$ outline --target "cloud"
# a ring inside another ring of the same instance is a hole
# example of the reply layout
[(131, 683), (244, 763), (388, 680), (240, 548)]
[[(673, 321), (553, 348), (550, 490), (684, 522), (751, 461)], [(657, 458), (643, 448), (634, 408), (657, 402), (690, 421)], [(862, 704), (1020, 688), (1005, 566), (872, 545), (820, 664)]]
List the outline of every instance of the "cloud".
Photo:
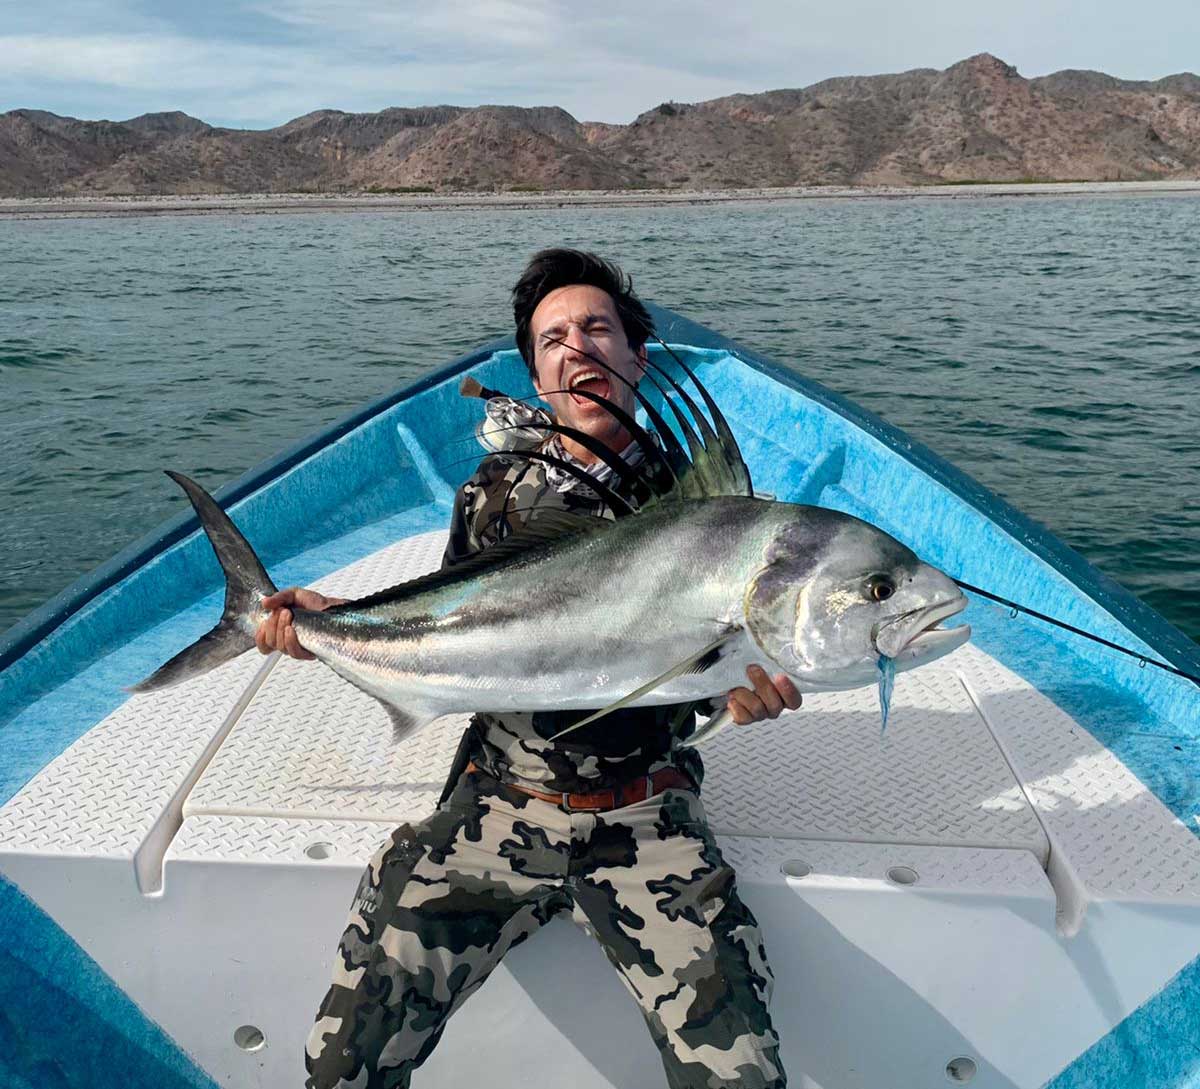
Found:
[[(109, 112), (111, 116), (128, 116), (151, 109), (178, 108), (217, 123), (274, 124), (320, 106), (369, 111), (390, 105), (507, 103), (522, 105), (561, 105), (587, 120), (599, 114), (630, 117), (660, 100), (647, 101), (644, 88), (664, 78), (661, 66), (634, 58), (592, 53), (576, 58), (557, 56), (547, 46), (527, 44), (532, 31), (508, 25), (509, 39), (526, 41), (524, 57), (539, 49), (549, 61), (514, 63), (512, 50), (482, 54), (472, 49), (473, 35), (442, 43), (440, 18), (431, 18), (385, 47), (368, 48), (357, 31), (335, 49), (309, 43), (274, 46), (185, 37), (176, 34), (0, 35), (0, 54), (7, 64), (3, 85), (22, 87), (22, 100), (7, 104), (55, 107), (28, 95), (34, 87), (71, 88), (97, 102), (128, 101), (128, 108)], [(711, 97), (733, 88), (702, 75), (687, 82), (686, 93), (693, 97)], [(98, 115), (94, 109), (81, 111), (85, 117)]]
[(215, 43), (172, 37), (102, 35), (86, 36), (38, 35), (0, 36), (0, 56), (4, 57), (8, 78), (49, 81), (82, 82), (135, 91), (157, 91), (169, 85), (175, 92), (212, 88), (219, 71), (237, 87), (252, 88), (279, 67), (281, 57), (271, 49), (230, 43)]
[(370, 0), (357, 4), (348, 18), (346, 5), (335, 0), (270, 0), (254, 4), (255, 10), (294, 27), (312, 28), (325, 34), (333, 30), (342, 37), (380, 43), (389, 41), (428, 48), (486, 50), (494, 53), (499, 48), (522, 50), (549, 42), (565, 21), (559, 5), (549, 0), (531, 0), (527, 3), (517, 3), (512, 0), (444, 0), (440, 3), (382, 3)]
[(213, 0), (203, 5), (147, 5), (132, 0), (53, 0), (39, 7), (23, 6), (6, 20), (0, 40), (0, 107), (39, 106), (82, 116), (129, 116), (152, 109), (179, 108), (217, 124), (273, 125), (318, 107), (373, 111), (391, 105), (508, 103), (518, 105), (560, 105), (582, 120), (625, 121), (665, 100), (694, 101), (726, 94), (805, 85), (830, 76), (945, 66), (973, 53), (990, 50), (1031, 76), (1066, 67), (1096, 67), (1127, 78), (1155, 78), (1194, 64), (1186, 43), (1200, 39), (1200, 7), (1191, 0), (1146, 0), (1135, 13), (1116, 0), (1099, 0), (1083, 25), (1071, 0), (1011, 0), (1005, 5), (964, 5), (958, 0), (844, 0), (835, 6), (806, 0), (762, 0), (648, 3), (644, 0), (607, 0), (603, 5), (575, 0), (363, 0), (350, 7), (338, 0)]

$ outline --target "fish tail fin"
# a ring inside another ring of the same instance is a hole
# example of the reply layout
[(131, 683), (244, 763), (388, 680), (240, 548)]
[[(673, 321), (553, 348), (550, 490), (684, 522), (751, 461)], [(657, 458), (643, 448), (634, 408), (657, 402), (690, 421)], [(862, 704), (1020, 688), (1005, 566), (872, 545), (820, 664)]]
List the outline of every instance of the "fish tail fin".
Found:
[(261, 605), (261, 598), (276, 592), (276, 587), (246, 539), (212, 497), (193, 481), (181, 474), (169, 471), (167, 475), (183, 488), (196, 512), (226, 577), (225, 605), (221, 619), (213, 629), (168, 661), (151, 675), (128, 690), (134, 693), (145, 693), (177, 684), (211, 670), (254, 646), (254, 631), (267, 614)]

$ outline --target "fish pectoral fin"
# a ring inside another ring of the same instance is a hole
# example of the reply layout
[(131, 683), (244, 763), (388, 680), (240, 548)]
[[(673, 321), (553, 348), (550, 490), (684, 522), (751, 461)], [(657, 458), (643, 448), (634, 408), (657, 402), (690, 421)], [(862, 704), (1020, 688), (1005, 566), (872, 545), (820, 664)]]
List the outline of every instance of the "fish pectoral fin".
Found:
[(673, 679), (685, 673), (700, 673), (710, 668), (719, 660), (722, 648), (741, 633), (741, 627), (734, 627), (703, 648), (645, 684), (610, 704), (552, 736), (549, 740), (554, 741), (597, 720), (602, 717), (628, 705)]
[(733, 721), (733, 717), (727, 706), (723, 706), (711, 716), (688, 737), (679, 743), (679, 747), (686, 748), (693, 748), (711, 739)]

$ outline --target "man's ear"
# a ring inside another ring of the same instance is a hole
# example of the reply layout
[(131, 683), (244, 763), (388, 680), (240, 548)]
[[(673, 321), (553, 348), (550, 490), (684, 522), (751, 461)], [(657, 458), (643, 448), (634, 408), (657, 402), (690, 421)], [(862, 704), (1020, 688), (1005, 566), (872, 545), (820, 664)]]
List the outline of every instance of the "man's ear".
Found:
[(648, 355), (646, 346), (644, 343), (635, 354), (642, 377), (645, 374), (648, 367)]

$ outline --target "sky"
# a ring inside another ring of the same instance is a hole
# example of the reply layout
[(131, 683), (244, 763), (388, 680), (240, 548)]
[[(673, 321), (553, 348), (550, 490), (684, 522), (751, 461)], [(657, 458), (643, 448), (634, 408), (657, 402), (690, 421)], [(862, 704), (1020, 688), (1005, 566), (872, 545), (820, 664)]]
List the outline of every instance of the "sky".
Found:
[(1030, 77), (1068, 68), (1090, 68), (1128, 79), (1151, 79), (1200, 67), (1200, 4), (1195, 0), (1093, 0), (987, 0), (703, 0), (695, 2), (531, 0), (357, 0), (209, 0), (169, 3), (134, 0), (0, 0), (0, 109), (37, 108), (80, 118), (120, 120), (146, 112), (177, 109), (217, 125), (264, 129), (319, 108), (372, 112), (388, 106), (505, 104), (561, 106), (578, 119), (623, 123), (664, 101), (692, 102), (734, 93), (810, 85), (824, 78), (945, 67), (979, 52), (991, 52)]

